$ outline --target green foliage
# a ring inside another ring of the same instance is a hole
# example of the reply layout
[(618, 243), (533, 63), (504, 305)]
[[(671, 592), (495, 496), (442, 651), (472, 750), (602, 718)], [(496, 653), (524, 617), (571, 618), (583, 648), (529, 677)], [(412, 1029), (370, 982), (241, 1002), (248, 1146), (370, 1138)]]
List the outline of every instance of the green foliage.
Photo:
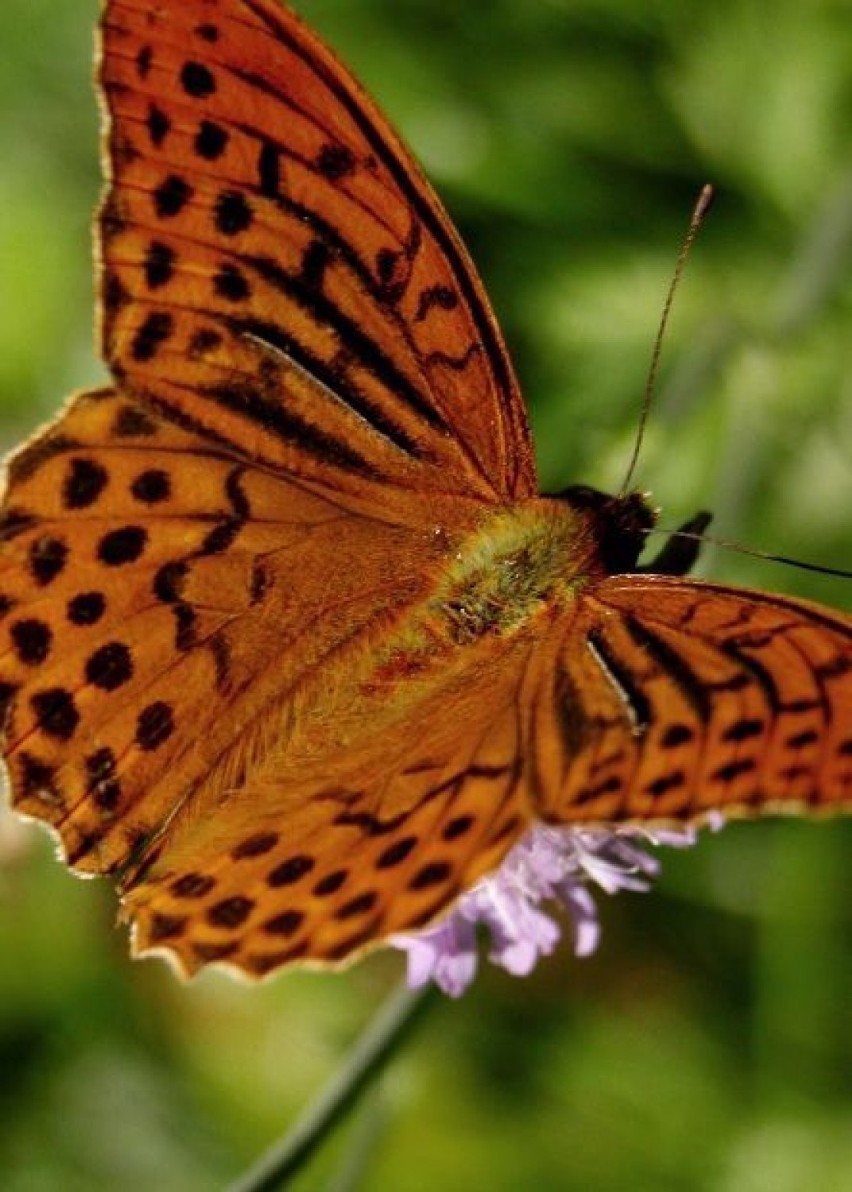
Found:
[[(545, 487), (583, 481), (618, 488), (631, 450), (650, 348), (678, 245), (700, 184), (711, 179), (720, 191), (680, 290), (638, 481), (654, 489), (670, 528), (700, 507), (716, 509), (719, 535), (826, 564), (852, 566), (852, 405), (848, 364), (852, 297), (852, 165), (848, 154), (852, 29), (845, 0), (725, 0), (715, 5), (617, 0), (303, 0), (301, 10), (355, 68), (417, 149), (478, 261), (529, 397)], [(852, 1186), (852, 1072), (849, 826), (768, 825), (732, 828), (687, 855), (665, 855), (665, 880), (655, 893), (606, 905), (603, 949), (591, 962), (557, 957), (527, 983), (489, 975), (464, 1002), (443, 1007), (384, 1084), (384, 1129), (363, 1186), (405, 1192), (443, 1188), (606, 1192), (783, 1192)], [(0, 847), (0, 1180), (5, 1192), (199, 1190), (219, 1187), (253, 1157), (326, 1079), (398, 969), (395, 957), (378, 957), (345, 976), (291, 975), (252, 991), (215, 974), (182, 988), (160, 964), (130, 965), (106, 887), (72, 881), (34, 831), (2, 821)], [(0, 433), (9, 445), (55, 409), (64, 395), (105, 375), (91, 349), (90, 214), (100, 187), (89, 61), (96, 0), (6, 0), (0, 8)], [(712, 574), (849, 604), (848, 585), (717, 551)], [(345, 1139), (298, 1186), (316, 1189), (345, 1149)]]

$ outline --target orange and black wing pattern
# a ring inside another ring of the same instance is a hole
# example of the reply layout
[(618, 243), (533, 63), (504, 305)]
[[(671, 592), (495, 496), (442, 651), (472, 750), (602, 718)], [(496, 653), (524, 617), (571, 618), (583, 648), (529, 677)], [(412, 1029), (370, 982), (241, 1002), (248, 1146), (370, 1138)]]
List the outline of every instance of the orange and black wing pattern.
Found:
[(493, 501), (522, 498), (535, 492), (535, 474), (525, 410), (493, 315), (472, 264), (433, 190), (374, 104), (314, 34), (276, 0), (211, 0), (152, 5), (146, 0), (108, 0), (103, 13), (100, 80), (108, 116), (107, 162), (111, 180), (100, 218), (104, 352), (117, 380), (186, 425), (248, 457), (320, 484), (361, 493), (390, 485), (422, 492), (444, 491)]
[(846, 615), (804, 601), (705, 582), (650, 575), (620, 575), (594, 584), (581, 599), (576, 618), (543, 637), (530, 673), (529, 700), (531, 716), (527, 737), (534, 795), (544, 818), (561, 821), (662, 823), (706, 818), (712, 811), (735, 817), (774, 813), (838, 811), (852, 807), (852, 620)]

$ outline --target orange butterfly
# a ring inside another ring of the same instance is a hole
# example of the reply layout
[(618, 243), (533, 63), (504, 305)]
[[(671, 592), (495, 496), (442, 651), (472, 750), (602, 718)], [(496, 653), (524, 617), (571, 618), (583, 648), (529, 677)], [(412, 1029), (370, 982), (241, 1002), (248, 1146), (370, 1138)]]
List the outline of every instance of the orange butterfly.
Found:
[(557, 497), (539, 497), (526, 414), (500, 333), (472, 265), (438, 200), (383, 116), (316, 36), (275, 0), (106, 0), (100, 78), (108, 119), (110, 186), (100, 214), (102, 339), (116, 387), (74, 397), (58, 420), (12, 457), (2, 518), (0, 691), (14, 807), (54, 827), (70, 867), (116, 877), (138, 952), (165, 949), (186, 973), (220, 960), (258, 976), (290, 962), (341, 962), (395, 933), (428, 923), (500, 860), (532, 823), (667, 825), (770, 810), (840, 808), (852, 803), (852, 619), (803, 601), (635, 570), (654, 514), (639, 494), (611, 498), (578, 486)]

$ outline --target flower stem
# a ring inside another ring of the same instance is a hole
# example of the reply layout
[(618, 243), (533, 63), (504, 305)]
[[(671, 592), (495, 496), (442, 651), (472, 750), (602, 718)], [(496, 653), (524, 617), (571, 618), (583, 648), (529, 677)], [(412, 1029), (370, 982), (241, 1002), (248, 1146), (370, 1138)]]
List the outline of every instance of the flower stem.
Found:
[(403, 986), (395, 991), (383, 1005), (352, 1048), (344, 1064), (321, 1093), (279, 1142), (275, 1143), (251, 1168), (228, 1187), (227, 1192), (268, 1192), (285, 1187), (290, 1178), (297, 1173), (370, 1084), (377, 1077), (425, 1008), (435, 997), (434, 987), (430, 985), (414, 992)]
[(351, 1142), (342, 1164), (330, 1181), (324, 1188), (324, 1192), (355, 1192), (364, 1187), (365, 1176), (389, 1124), (390, 1116), (386, 1099), (382, 1095), (382, 1087), (380, 1082), (367, 1098), (353, 1129)]

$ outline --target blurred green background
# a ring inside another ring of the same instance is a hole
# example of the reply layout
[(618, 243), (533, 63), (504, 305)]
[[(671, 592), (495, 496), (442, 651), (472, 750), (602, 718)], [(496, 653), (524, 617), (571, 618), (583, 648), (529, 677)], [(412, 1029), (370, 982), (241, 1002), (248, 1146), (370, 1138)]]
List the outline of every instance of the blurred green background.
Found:
[[(699, 185), (711, 179), (720, 191), (680, 291), (638, 479), (662, 503), (668, 528), (703, 506), (716, 510), (719, 535), (817, 562), (852, 567), (852, 9), (847, 0), (726, 0), (710, 5), (671, 0), (303, 0), (299, 9), (351, 64), (412, 142), (472, 248), (505, 331), (531, 408), (545, 488), (583, 481), (617, 489), (632, 445), (650, 349), (677, 248)], [(471, 1189), (493, 1192), (788, 1192), (852, 1190), (852, 830), (843, 822), (823, 826), (772, 823), (731, 828), (687, 854), (664, 854), (665, 876), (653, 894), (604, 900), (605, 939), (597, 957), (579, 963), (565, 951), (523, 982), (489, 972), (462, 1002), (441, 1004), (385, 1079), (362, 1188), (396, 1192)], [(5, 1192), (192, 1192), (223, 1187), (286, 1124), (330, 1075), (401, 968), (395, 955), (379, 955), (343, 976), (288, 975), (254, 990), (214, 974), (182, 987), (160, 962), (130, 963), (107, 886), (74, 880), (55, 863), (41, 832), (0, 820), (0, 1184)], [(90, 60), (96, 0), (3, 0), (0, 20), (0, 439), (9, 446), (52, 413), (66, 393), (104, 378), (93, 349), (89, 220), (100, 186)], [(722, 551), (704, 559), (712, 575), (850, 605), (850, 585)], [(297, 1184), (304, 1191), (327, 1187), (353, 1140), (346, 1130)]]

